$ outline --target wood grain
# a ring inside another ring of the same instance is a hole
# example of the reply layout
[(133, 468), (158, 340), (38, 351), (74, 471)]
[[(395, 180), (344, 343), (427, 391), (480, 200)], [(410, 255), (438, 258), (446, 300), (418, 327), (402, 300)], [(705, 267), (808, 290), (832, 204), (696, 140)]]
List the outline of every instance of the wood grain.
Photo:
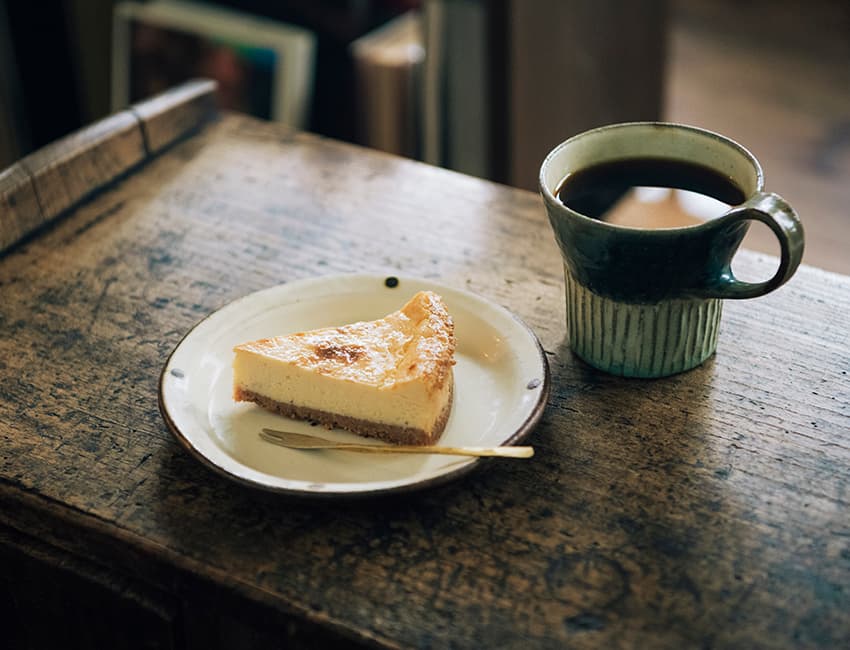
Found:
[[(112, 115), (44, 147), (22, 159), (19, 164), (25, 168), (32, 178), (45, 221), (50, 220), (145, 159), (146, 153), (138, 121), (132, 113), (125, 111)], [(32, 224), (36, 227), (42, 224)]]
[[(662, 380), (626, 380), (600, 374), (581, 363), (565, 346), (562, 266), (537, 195), (229, 114), (101, 192), (0, 261), (0, 522), (89, 563), (110, 567), (124, 579), (179, 598), (185, 616), (178, 639), (236, 639), (232, 647), (276, 647), (290, 630), (296, 647), (326, 647), (330, 643), (390, 648), (733, 647), (842, 647), (850, 637), (850, 448), (846, 434), (850, 427), (850, 278), (803, 266), (791, 282), (763, 299), (725, 303), (717, 355), (695, 371)], [(508, 307), (535, 329), (551, 363), (553, 390), (544, 418), (529, 440), (538, 453), (526, 463), (488, 463), (462, 480), (431, 491), (377, 500), (320, 504), (266, 495), (226, 481), (189, 457), (169, 434), (155, 407), (158, 375), (170, 351), (195, 323), (220, 306), (248, 292), (299, 278), (352, 271), (418, 275), (477, 292)], [(776, 259), (744, 252), (737, 261), (751, 273), (770, 276)], [(232, 621), (224, 637), (208, 632), (220, 621)]]
[(32, 181), (26, 170), (19, 164), (15, 164), (0, 172), (0, 253), (28, 234), (36, 227), (44, 221)]
[(214, 117), (217, 111), (215, 95), (217, 88), (217, 82), (206, 79), (193, 79), (147, 100), (133, 105), (129, 110), (139, 118), (146, 148), (149, 154), (155, 154), (175, 141), (193, 133)]
[(195, 132), (216, 115), (215, 95), (217, 84), (212, 80), (195, 79), (134, 105), (128, 110), (114, 114), (38, 150), (0, 173), (0, 253), (13, 245), (145, 160), (147, 156), (156, 154), (172, 143)]

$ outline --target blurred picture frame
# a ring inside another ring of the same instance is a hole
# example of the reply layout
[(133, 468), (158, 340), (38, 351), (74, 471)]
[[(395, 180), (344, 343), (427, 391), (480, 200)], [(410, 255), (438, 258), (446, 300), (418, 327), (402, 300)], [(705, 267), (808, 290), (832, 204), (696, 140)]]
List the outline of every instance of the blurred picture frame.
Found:
[(115, 5), (113, 17), (113, 36), (111, 104), (114, 112), (191, 78), (206, 77), (218, 81), (218, 101), (221, 109), (237, 111), (301, 128), (308, 124), (314, 74), (316, 39), (314, 34), (306, 29), (207, 4), (174, 0), (159, 0), (152, 2), (120, 2)]

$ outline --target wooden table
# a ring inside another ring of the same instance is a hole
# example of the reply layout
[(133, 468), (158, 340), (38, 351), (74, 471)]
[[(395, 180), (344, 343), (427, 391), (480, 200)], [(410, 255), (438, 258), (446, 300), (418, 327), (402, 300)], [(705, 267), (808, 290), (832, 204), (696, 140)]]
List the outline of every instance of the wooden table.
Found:
[[(850, 639), (850, 278), (803, 267), (789, 284), (764, 299), (726, 303), (717, 356), (695, 371), (657, 381), (624, 380), (597, 373), (575, 358), (565, 345), (563, 283), (559, 256), (537, 195), (231, 114), (214, 120), (174, 145), (168, 142), (208, 114), (203, 91), (135, 109), (109, 127), (121, 135), (113, 146), (87, 132), (23, 164), (0, 178), (5, 228), (13, 214), (23, 238), (0, 258), (0, 604), (11, 620), (2, 633), (13, 647), (315, 647), (458, 648), (665, 647), (847, 647)], [(253, 490), (217, 476), (184, 452), (165, 427), (157, 409), (158, 374), (171, 350), (196, 322), (230, 300), (270, 285), (332, 273), (362, 271), (423, 276), (476, 292), (510, 308), (534, 329), (548, 354), (553, 391), (541, 423), (530, 439), (537, 452), (531, 461), (493, 461), (447, 486), (396, 497), (341, 502), (300, 500)], [(767, 276), (776, 260), (741, 252), (741, 267)], [(89, 155), (96, 193), (87, 195), (79, 155)], [(65, 198), (50, 215), (50, 188)]]

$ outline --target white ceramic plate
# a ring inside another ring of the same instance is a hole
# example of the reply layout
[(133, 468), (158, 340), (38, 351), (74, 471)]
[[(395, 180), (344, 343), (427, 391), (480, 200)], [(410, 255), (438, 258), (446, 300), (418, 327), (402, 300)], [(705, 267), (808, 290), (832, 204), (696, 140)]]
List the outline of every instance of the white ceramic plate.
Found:
[[(447, 446), (494, 446), (514, 444), (527, 436), (540, 419), (549, 393), (549, 372), (545, 355), (533, 332), (507, 310), (475, 294), (420, 279), (398, 277), (396, 285), (384, 275), (344, 275), (302, 280), (259, 291), (227, 304), (194, 327), (173, 351), (162, 372), (159, 390), (160, 410), (167, 424), (184, 447), (210, 467), (232, 479), (269, 490), (306, 495), (349, 496), (407, 490), (440, 483), (472, 469), (481, 460), (455, 456), (421, 455), (375, 455), (338, 451), (309, 451), (285, 449), (263, 441), (258, 434), (263, 427), (317, 434), (341, 440), (365, 441), (347, 432), (311, 427), (309, 423), (287, 419), (247, 403), (232, 401), (232, 348), (241, 342), (317, 328), (380, 318), (398, 309), (419, 290), (429, 289), (441, 294), (454, 320), (457, 340), (454, 405), (440, 443)], [(525, 462), (520, 460), (501, 460), (493, 462)]]

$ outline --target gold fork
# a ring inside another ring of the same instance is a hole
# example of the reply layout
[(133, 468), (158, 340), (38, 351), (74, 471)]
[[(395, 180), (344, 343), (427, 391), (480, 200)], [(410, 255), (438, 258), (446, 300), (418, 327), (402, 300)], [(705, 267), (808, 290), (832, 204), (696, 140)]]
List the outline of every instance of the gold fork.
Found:
[(329, 449), (338, 450), (345, 450), (368, 453), (394, 453), (437, 454), (463, 456), (517, 458), (531, 458), (535, 452), (531, 446), (469, 447), (458, 447), (372, 444), (362, 443), (342, 443), (315, 436), (265, 428), (260, 433), (260, 437), (265, 441), (292, 449), (313, 450)]

